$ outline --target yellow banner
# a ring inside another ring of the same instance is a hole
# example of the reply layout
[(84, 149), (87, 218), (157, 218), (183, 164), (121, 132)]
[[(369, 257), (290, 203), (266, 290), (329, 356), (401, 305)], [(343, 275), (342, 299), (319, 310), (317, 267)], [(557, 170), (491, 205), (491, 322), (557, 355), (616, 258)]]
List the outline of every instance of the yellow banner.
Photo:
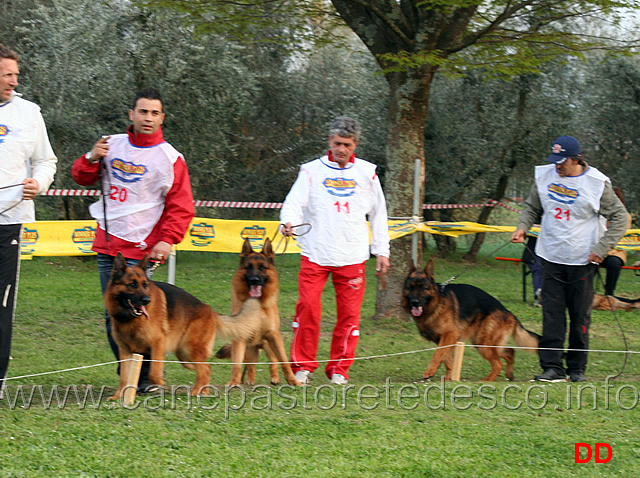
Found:
[[(225, 252), (237, 253), (241, 251), (243, 240), (248, 237), (254, 250), (261, 250), (267, 237), (271, 239), (276, 253), (301, 253), (295, 240), (287, 240), (277, 233), (279, 222), (271, 221), (225, 220), (220, 219), (194, 218), (184, 240), (177, 246), (177, 250), (194, 251)], [(95, 237), (96, 223), (92, 220), (80, 221), (40, 221), (23, 225), (22, 254), (24, 259), (34, 256), (69, 256), (92, 255), (91, 247)], [(496, 226), (467, 222), (448, 223), (431, 221), (423, 223), (396, 220), (388, 222), (391, 240), (418, 232), (446, 235), (453, 237), (481, 232), (513, 232), (516, 226)], [(640, 229), (630, 229), (617, 246), (626, 250), (640, 250)], [(536, 235), (537, 227), (531, 230)]]

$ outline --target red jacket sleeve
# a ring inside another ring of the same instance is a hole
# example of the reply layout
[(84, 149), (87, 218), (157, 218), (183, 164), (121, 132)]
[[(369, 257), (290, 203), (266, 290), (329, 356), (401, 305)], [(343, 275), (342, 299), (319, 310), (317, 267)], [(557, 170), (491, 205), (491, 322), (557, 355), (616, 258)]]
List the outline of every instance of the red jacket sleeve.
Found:
[(87, 160), (85, 155), (84, 155), (77, 159), (76, 159), (72, 166), (72, 177), (77, 184), (85, 186), (89, 186), (95, 184), (100, 179), (100, 162), (92, 163)]
[(180, 156), (174, 165), (174, 180), (173, 185), (167, 195), (165, 201), (165, 207), (162, 215), (155, 229), (159, 235), (158, 240), (164, 241), (170, 244), (177, 244), (183, 239), (195, 215), (190, 179), (186, 163)]

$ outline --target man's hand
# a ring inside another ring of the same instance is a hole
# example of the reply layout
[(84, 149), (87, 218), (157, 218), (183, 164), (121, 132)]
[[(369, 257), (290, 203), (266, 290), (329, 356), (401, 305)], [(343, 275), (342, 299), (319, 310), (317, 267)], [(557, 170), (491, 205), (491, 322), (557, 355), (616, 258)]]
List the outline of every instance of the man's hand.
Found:
[(293, 236), (293, 228), (291, 223), (289, 222), (281, 226), (281, 234), (288, 237)]
[(516, 243), (523, 243), (525, 238), (526, 233), (524, 230), (518, 229), (512, 234), (511, 241), (511, 242)]
[(163, 263), (165, 259), (167, 259), (171, 251), (171, 244), (164, 241), (158, 241), (152, 249), (149, 259), (159, 261)]
[(34, 199), (37, 194), (39, 190), (39, 184), (37, 180), (33, 178), (26, 178), (22, 184), (24, 185), (23, 190), (23, 194), (22, 196), (24, 200), (30, 200)]
[(588, 259), (589, 263), (600, 264), (603, 262), (603, 258), (602, 258), (594, 253), (592, 251)]
[(390, 266), (390, 262), (388, 257), (383, 256), (379, 255), (376, 260), (376, 274), (377, 276), (385, 274), (389, 270)]
[(109, 147), (108, 142), (110, 136), (104, 136), (97, 141), (91, 150), (91, 159), (88, 161), (94, 164), (98, 162), (108, 154)]

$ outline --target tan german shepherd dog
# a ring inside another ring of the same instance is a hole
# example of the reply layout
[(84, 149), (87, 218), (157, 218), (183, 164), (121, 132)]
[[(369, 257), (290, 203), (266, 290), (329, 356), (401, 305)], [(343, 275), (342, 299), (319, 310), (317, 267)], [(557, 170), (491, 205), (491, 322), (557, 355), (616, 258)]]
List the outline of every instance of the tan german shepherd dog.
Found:
[(592, 309), (597, 310), (609, 311), (616, 310), (620, 310), (629, 311), (635, 309), (640, 309), (640, 299), (630, 299), (614, 296), (609, 296), (598, 294), (594, 294)]
[(445, 380), (450, 380), (452, 375), (453, 353), (453, 345), (458, 341), (470, 339), (473, 345), (489, 345), (497, 347), (481, 347), (477, 349), (481, 356), (491, 363), (491, 371), (484, 381), (495, 381), (503, 367), (502, 358), (507, 363), (506, 376), (510, 381), (514, 379), (513, 369), (515, 353), (514, 349), (505, 346), (509, 337), (512, 336), (516, 345), (522, 347), (531, 347), (531, 353), (537, 353), (540, 336), (525, 329), (516, 317), (510, 312), (495, 298), (479, 288), (464, 284), (451, 284), (443, 286), (435, 282), (433, 261), (430, 259), (424, 271), (418, 271), (414, 265), (404, 283), (402, 295), (402, 305), (411, 315), (421, 335), (426, 339), (437, 343), (439, 348), (434, 352), (430, 363), (424, 373), (423, 378), (428, 379), (434, 376), (443, 361), (446, 368)]
[(240, 256), (240, 263), (232, 279), (232, 313), (240, 311), (251, 297), (258, 300), (262, 307), (264, 321), (249, 341), (239, 338), (234, 340), (231, 345), (225, 345), (216, 354), (216, 358), (232, 358), (232, 376), (229, 385), (240, 385), (243, 380), (242, 363), (246, 363), (246, 384), (251, 385), (255, 384), (256, 368), (254, 364), (258, 362), (260, 348), (264, 349), (271, 362), (270, 369), (271, 383), (275, 385), (280, 383), (277, 362), (281, 362), (281, 366), (287, 382), (291, 385), (300, 386), (291, 369), (280, 331), (280, 318), (278, 306), (279, 280), (275, 264), (275, 258), (270, 239), (266, 239), (261, 252), (254, 251), (248, 238), (245, 238)]
[(151, 360), (149, 375), (151, 383), (165, 385), (163, 363), (166, 353), (173, 352), (181, 362), (196, 362), (183, 364), (187, 369), (196, 370), (196, 382), (192, 390), (192, 395), (208, 394), (212, 367), (206, 362), (211, 356), (217, 328), (228, 338), (251, 341), (265, 320), (265, 314), (259, 300), (247, 300), (235, 316), (223, 316), (213, 311), (211, 307), (185, 291), (173, 285), (149, 280), (145, 273), (149, 255), (135, 267), (129, 267), (121, 253), (114, 260), (112, 274), (104, 295), (105, 304), (112, 321), (112, 334), (118, 346), (121, 361), (120, 384), (112, 399), (120, 399), (126, 384), (127, 373), (133, 353), (150, 354)]

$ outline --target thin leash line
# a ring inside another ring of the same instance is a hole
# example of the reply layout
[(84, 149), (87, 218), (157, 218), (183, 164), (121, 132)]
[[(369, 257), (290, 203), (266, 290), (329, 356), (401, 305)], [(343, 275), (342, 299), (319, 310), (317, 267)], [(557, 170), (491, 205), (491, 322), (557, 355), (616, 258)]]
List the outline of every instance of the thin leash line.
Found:
[[(640, 354), (640, 351), (596, 349), (581, 349), (547, 348), (521, 347), (508, 345), (498, 346), (494, 345), (452, 344), (449, 345), (388, 354), (384, 354), (361, 357), (354, 357), (353, 361), (369, 360), (415, 354), (449, 348), (455, 347), (492, 348), (509, 348), (521, 350), (534, 350), (569, 351), (603, 353), (613, 353)], [(334, 359), (311, 361), (283, 362), (244, 362), (240, 363), (224, 362), (189, 362), (183, 361), (161, 360), (143, 359), (142, 362), (153, 362), (171, 364), (217, 365), (221, 366), (240, 365), (260, 365), (264, 366), (272, 364), (279, 365), (286, 364), (327, 363), (339, 361), (345, 359)], [(127, 359), (82, 366), (52, 371), (4, 378), (5, 381), (69, 372), (110, 365), (136, 360), (132, 358)]]
[[(627, 338), (617, 313), (616, 313), (611, 296), (605, 295), (609, 304), (610, 310), (615, 319), (621, 333), (624, 345), (626, 351), (620, 371), (613, 377), (615, 379), (622, 375), (626, 367), (630, 352)], [(545, 267), (543, 262), (539, 260), (538, 256), (531, 249), (526, 243), (523, 243), (526, 250), (529, 251), (535, 262), (537, 262), (544, 271)], [(600, 273), (600, 268), (598, 264), (592, 269), (594, 270), (593, 275), (602, 286), (604, 282)], [(568, 284), (573, 283), (558, 279), (557, 277), (553, 277), (556, 281)], [(550, 277), (554, 275), (549, 273)], [(587, 277), (588, 276), (584, 276), (583, 279)]]
[(1, 185), (0, 190), (5, 189), (6, 189), (14, 187), (22, 186), (25, 184), (21, 183), (18, 183), (14, 184), (6, 186), (2, 186)]
[[(618, 316), (614, 308), (613, 303), (612, 296), (606, 295), (609, 306), (618, 326), (623, 339), (624, 345), (627, 352), (624, 357), (623, 363), (620, 370), (612, 379), (615, 379), (622, 375), (626, 367), (628, 361), (629, 353), (629, 347), (626, 335), (623, 328)], [(599, 268), (596, 271), (596, 276), (601, 285), (603, 283), (602, 276), (601, 276)]]
[[(281, 223), (277, 228), (271, 239), (273, 245), (276, 236), (280, 233), (281, 237), (277, 245), (273, 249), (275, 255), (279, 256), (285, 254), (289, 243), (290, 237), (285, 235), (281, 234), (281, 228), (285, 225)], [(312, 227), (310, 223), (302, 223), (291, 227), (293, 229), (305, 226), (309, 226), (309, 228), (302, 233), (293, 233), (293, 237), (300, 237), (305, 235), (309, 233)], [(278, 254), (277, 252), (281, 245), (284, 239), (285, 243), (284, 250)]]
[[(24, 201), (24, 199), (20, 199), (20, 200), (11, 206), (1, 211), (0, 210), (0, 215), (4, 215), (7, 212), (16, 207)], [(25, 184), (21, 183), (11, 185), (5, 186), (0, 187), (0, 190), (5, 189), (22, 186)]]
[[(458, 274), (439, 284), (442, 289), (465, 273), (471, 270), (480, 265), (481, 264), (477, 263), (471, 267), (466, 269), (462, 272)], [(491, 252), (487, 255), (490, 257), (492, 256), (500, 250), (510, 244), (511, 244), (511, 241), (507, 241)]]

